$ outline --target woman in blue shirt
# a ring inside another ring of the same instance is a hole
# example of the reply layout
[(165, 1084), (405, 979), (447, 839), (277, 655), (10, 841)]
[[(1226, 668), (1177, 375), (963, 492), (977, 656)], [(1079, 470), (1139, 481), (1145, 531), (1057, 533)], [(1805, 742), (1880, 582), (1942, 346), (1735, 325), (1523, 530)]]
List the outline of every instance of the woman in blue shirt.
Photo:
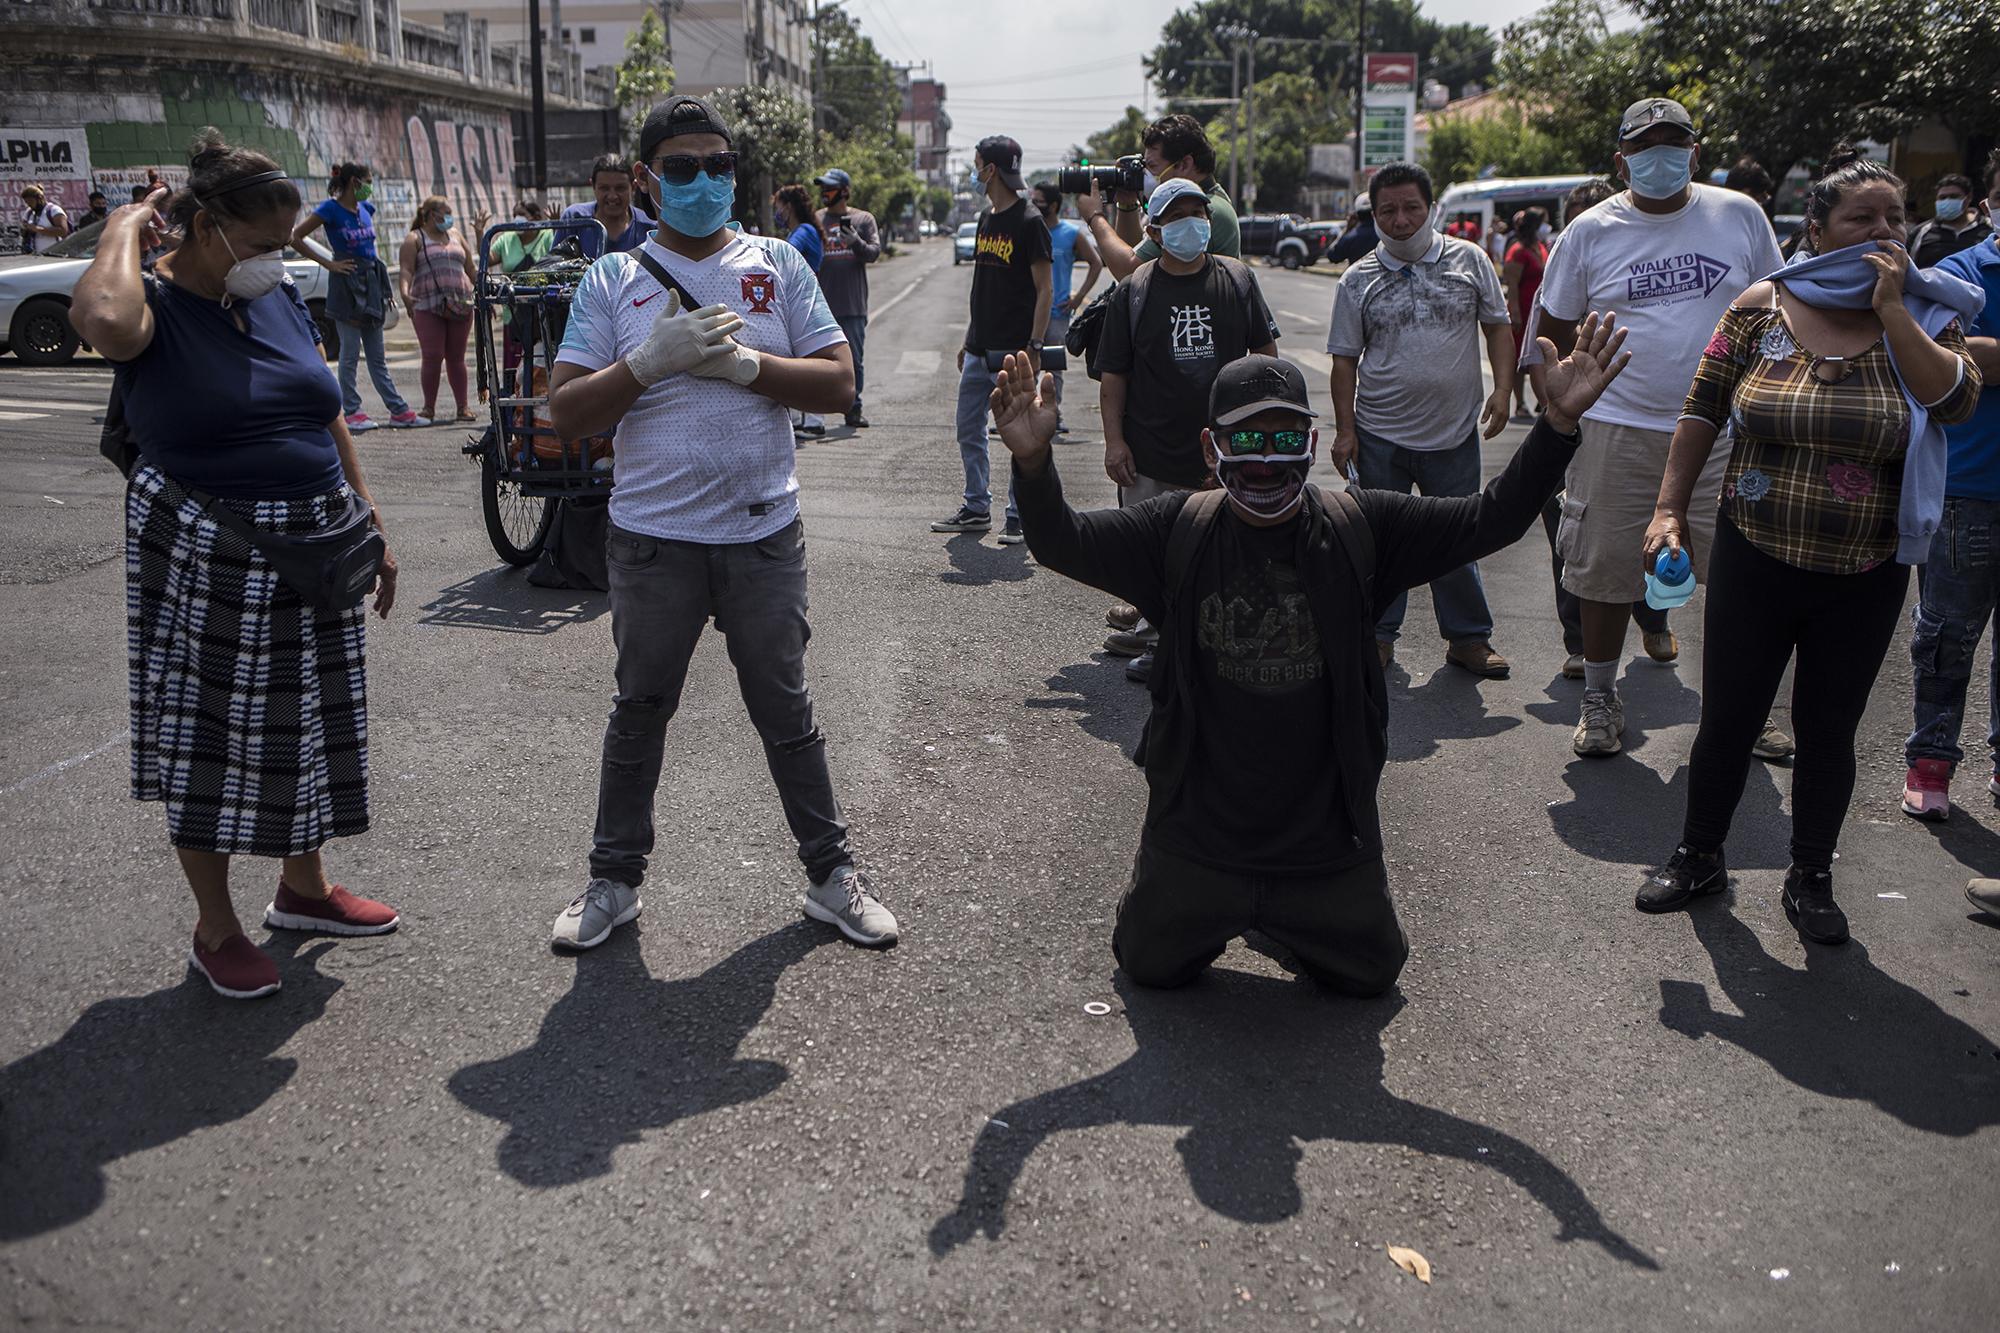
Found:
[(774, 213), (779, 230), (786, 232), (789, 243), (805, 257), (808, 267), (817, 273), (823, 260), (824, 246), (811, 199), (803, 185), (793, 184), (780, 188), (773, 197)]
[[(291, 235), (291, 244), (330, 271), (326, 308), (341, 330), (339, 353), (339, 386), (348, 430), (357, 433), (377, 427), (362, 409), (357, 383), (358, 360), (365, 350), (372, 382), (391, 414), (389, 425), (400, 428), (429, 426), (430, 421), (417, 415), (398, 391), (387, 367), (383, 339), (385, 318), (393, 296), (388, 271), (377, 254), (371, 168), (364, 164), (344, 163), (334, 167), (327, 197), (300, 221)], [(334, 257), (329, 259), (303, 244), (305, 238), (324, 226)]]
[[(243, 933), (229, 895), (230, 858), (247, 854), (283, 859), (276, 893), (263, 919), (269, 927), (349, 935), (380, 934), (396, 927), (396, 911), (328, 882), (319, 849), (329, 838), (358, 835), (369, 827), (363, 606), (330, 612), (309, 607), (249, 542), (211, 517), (197, 491), (268, 531), (310, 532), (347, 511), (349, 492), (369, 495), (311, 319), (281, 263), (301, 198), (276, 162), (258, 152), (229, 147), (209, 128), (195, 146), (186, 187), (168, 200), (164, 186), (109, 218), (91, 267), (74, 289), (71, 319), (93, 347), (116, 365), (116, 385), (138, 453), (126, 498), (127, 626), (132, 791), (135, 799), (165, 803), (169, 835), (198, 906), (190, 963), (222, 995), (247, 999), (279, 989), (278, 969)], [(140, 251), (161, 207), (183, 238), (144, 276)], [(385, 617), (394, 600), (396, 565), (385, 554), (374, 606)]]

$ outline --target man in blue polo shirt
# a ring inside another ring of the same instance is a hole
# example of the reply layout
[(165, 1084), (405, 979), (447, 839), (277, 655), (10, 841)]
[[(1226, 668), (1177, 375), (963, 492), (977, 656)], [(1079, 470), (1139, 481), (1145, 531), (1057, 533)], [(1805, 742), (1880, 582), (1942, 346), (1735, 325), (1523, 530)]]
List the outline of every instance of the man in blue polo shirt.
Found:
[[(1933, 269), (1984, 287), (1988, 299), (1982, 312), (1965, 331), (1970, 352), (1988, 384), (1971, 419), (1946, 429), (1949, 452), (1944, 513), (1925, 564), (1918, 567), (1920, 591), (1912, 638), (1915, 726), (1906, 744), (1907, 775), (1902, 809), (1919, 820), (1942, 821), (1950, 815), (1949, 783), (1964, 755), (1959, 740), (1969, 681), (1980, 639), (2000, 599), (2000, 571), (1992, 557), (2000, 545), (2000, 392), (1992, 387), (2000, 373), (2000, 235), (1987, 238), (1938, 262)], [(1989, 699), (1990, 791), (2000, 797), (2000, 664), (1992, 668), (1993, 697)], [(1989, 198), (2000, 208), (2000, 151), (1995, 151), (1985, 176)]]

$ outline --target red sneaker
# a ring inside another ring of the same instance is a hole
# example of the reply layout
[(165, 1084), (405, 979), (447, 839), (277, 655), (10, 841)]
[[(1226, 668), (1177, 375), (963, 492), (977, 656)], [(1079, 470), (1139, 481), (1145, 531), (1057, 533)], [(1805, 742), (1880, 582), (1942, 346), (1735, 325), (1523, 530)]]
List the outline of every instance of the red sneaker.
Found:
[(281, 980), (275, 962), (239, 932), (230, 937), (213, 951), (205, 950), (197, 934), (190, 949), (190, 964), (219, 995), (234, 999), (251, 999), (275, 992), (281, 988)]
[(1902, 803), (1903, 811), (1914, 818), (1927, 822), (1941, 822), (1947, 819), (1950, 811), (1949, 789), (1954, 767), (1947, 761), (1938, 759), (1919, 759), (1908, 769)]
[(351, 936), (374, 935), (391, 932), (398, 926), (400, 918), (397, 912), (387, 905), (354, 895), (340, 886), (334, 885), (325, 899), (310, 898), (292, 891), (281, 881), (274, 899), (267, 909), (265, 924), (272, 929), (286, 929)]

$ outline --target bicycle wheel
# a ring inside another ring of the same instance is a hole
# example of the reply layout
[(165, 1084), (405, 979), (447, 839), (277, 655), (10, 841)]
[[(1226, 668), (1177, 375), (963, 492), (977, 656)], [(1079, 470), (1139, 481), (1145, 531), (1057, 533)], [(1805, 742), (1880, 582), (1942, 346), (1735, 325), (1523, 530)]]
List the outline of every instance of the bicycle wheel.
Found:
[(516, 482), (501, 478), (495, 452), (490, 448), (481, 458), (483, 512), (489, 537), (497, 554), (509, 565), (524, 566), (535, 561), (542, 551), (555, 518), (556, 504), (552, 497), (527, 495)]

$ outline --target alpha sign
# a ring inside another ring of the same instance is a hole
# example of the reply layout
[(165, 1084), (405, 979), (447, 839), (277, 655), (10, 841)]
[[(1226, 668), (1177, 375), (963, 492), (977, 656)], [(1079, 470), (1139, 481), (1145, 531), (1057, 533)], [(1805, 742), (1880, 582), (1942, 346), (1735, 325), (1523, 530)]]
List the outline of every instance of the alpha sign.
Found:
[(87, 135), (82, 127), (56, 127), (0, 125), (0, 181), (17, 186), (33, 181), (89, 181), (90, 173)]

